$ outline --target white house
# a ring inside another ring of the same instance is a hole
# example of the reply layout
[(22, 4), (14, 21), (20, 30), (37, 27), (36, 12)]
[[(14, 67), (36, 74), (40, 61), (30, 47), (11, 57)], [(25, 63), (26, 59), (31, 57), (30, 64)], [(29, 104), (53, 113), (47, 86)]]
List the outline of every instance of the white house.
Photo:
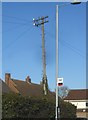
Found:
[(68, 95), (64, 100), (64, 101), (69, 102), (73, 104), (77, 107), (77, 117), (83, 117), (88, 118), (88, 89), (77, 89), (75, 90), (70, 90), (69, 94)]

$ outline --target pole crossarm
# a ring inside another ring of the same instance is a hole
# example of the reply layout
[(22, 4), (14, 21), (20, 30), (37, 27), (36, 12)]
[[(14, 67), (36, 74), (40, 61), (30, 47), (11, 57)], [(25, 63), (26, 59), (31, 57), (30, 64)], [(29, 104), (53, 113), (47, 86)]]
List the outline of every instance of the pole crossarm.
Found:
[(48, 17), (49, 16), (44, 16), (46, 17), (41, 17), (37, 19), (34, 19), (33, 17), (33, 25), (38, 27), (38, 26), (48, 22), (50, 21), (46, 20)]

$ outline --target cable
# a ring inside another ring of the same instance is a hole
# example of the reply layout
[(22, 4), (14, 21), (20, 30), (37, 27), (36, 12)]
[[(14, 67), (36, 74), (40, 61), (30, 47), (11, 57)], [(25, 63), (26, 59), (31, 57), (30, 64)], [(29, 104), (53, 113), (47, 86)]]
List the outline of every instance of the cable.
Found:
[(16, 40), (13, 41), (9, 44), (8, 45), (6, 48), (5, 50), (4, 48), (4, 51), (8, 49), (8, 47), (9, 49), (11, 45), (15, 44), (17, 40), (22, 40), (18, 38), (24, 37), (22, 36), (26, 34), (24, 33), (30, 32), (28, 30), (30, 29), (31, 31), (31, 28), (29, 28), (27, 29), (20, 34), (16, 39)]
[[(30, 22), (30, 21), (25, 19), (13, 16), (8, 15), (4, 15), (2, 14), (1, 16), (12, 18), (19, 20), (26, 21), (26, 22)], [(32, 22), (32, 21), (31, 20), (31, 22)]]
[(19, 22), (14, 22), (6, 21), (2, 21), (2, 23), (6, 23), (17, 24), (25, 25), (27, 23), (19, 23), (21, 22), (17, 23)]
[(27, 23), (23, 24), (19, 24), (19, 25), (9, 29), (3, 32), (6, 33), (4, 32), (9, 32), (9, 31), (14, 29), (15, 31), (16, 28), (20, 28), (29, 24)]
[(83, 58), (87, 57), (85, 56), (84, 55), (80, 53), (81, 52), (76, 49), (73, 49), (75, 48), (66, 43), (62, 41), (60, 41), (62, 44), (67, 45), (65, 46), (69, 48), (76, 53)]
[[(24, 23), (18, 22), (6, 21), (2, 21), (3, 25), (5, 23), (17, 24), (22, 25), (27, 25), (28, 23), (28, 25), (32, 23), (32, 21), (28, 21), (28, 20), (21, 19), (22, 20), (27, 21)], [(17, 19), (21, 20), (19, 19), (21, 18), (19, 18), (11, 16), (6, 16), (4, 17), (9, 17)], [(13, 29), (10, 29), (6, 31), (12, 30)], [(19, 27), (14, 27), (16, 28), (20, 27), (18, 26)]]
[[(83, 58), (86, 58), (86, 56), (82, 54), (81, 54), (80, 50), (79, 50), (71, 45), (70, 43), (64, 40), (61, 40), (60, 38), (60, 42), (65, 45), (67, 46), (65, 47), (68, 47), (72, 50)], [(47, 31), (48, 34), (47, 35), (51, 34), (50, 35), (51, 39), (53, 36), (55, 39), (55, 35), (54, 35), (51, 33)], [(51, 36), (52, 36), (52, 37), (51, 38)]]

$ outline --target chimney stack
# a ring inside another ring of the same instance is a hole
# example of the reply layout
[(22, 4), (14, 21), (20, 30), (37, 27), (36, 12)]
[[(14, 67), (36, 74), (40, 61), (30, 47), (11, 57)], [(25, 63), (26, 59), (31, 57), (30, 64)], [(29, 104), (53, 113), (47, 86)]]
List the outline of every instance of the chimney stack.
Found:
[(31, 78), (28, 76), (27, 75), (26, 81), (27, 83), (31, 83)]
[(10, 73), (5, 73), (5, 82), (9, 87), (9, 81), (11, 78), (11, 77)]

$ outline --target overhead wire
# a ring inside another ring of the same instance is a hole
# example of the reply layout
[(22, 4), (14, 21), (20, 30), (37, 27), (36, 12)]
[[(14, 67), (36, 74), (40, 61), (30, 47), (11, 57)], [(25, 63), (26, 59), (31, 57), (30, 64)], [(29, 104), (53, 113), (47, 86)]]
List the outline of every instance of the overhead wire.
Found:
[(22, 25), (26, 25), (26, 23), (15, 22), (7, 21), (2, 21), (2, 23), (6, 23), (17, 24)]
[[(13, 27), (4, 31), (4, 33), (9, 32), (12, 30), (14, 30), (18, 28), (20, 28), (24, 26), (31, 25), (28, 23), (24, 23), (26, 24), (18, 24), (18, 26)], [(13, 22), (13, 24), (14, 24), (14, 23)], [(4, 29), (3, 28), (3, 30), (4, 30)]]
[(29, 30), (32, 30), (32, 26), (31, 28), (27, 27), (29, 28), (27, 29), (20, 34), (16, 39), (11, 42), (9, 42), (11, 43), (6, 46), (8, 47), (5, 47), (4, 51), (5, 53), (5, 49), (6, 50), (16, 43), (18, 40), (22, 40), (20, 38), (24, 36), (28, 31), (29, 33)]
[(15, 19), (24, 21), (28, 22), (30, 21), (22, 18), (20, 18), (15, 16), (5, 15), (2, 14), (1, 16), (3, 17), (14, 18)]
[[(79, 50), (77, 49), (67, 41), (63, 40), (60, 40), (61, 43), (65, 45), (78, 54), (82, 57), (86, 57), (85, 56), (81, 54)], [(21, 25), (27, 25), (29, 23), (22, 23), (18, 22), (20, 23), (16, 22), (2, 21), (5, 23), (20, 24)], [(26, 21), (29, 22), (28, 20), (19, 18), (17, 17), (7, 15), (3, 15), (3, 16), (13, 18), (20, 20)], [(46, 30), (49, 35), (50, 33), (50, 36), (53, 36), (53, 34), (49, 32)], [(24, 32), (22, 34), (26, 32), (24, 30)], [(31, 20), (31, 22), (32, 22), (32, 21)], [(55, 37), (56, 36), (54, 36), (54, 37)], [(19, 38), (19, 37), (18, 36), (18, 38)]]
[[(14, 21), (7, 20), (9, 21), (3, 20), (2, 21), (3, 25), (5, 23), (16, 25), (14, 24), (19, 25), (27, 26), (25, 25), (29, 24), (28, 25), (32, 23), (32, 20), (28, 21), (30, 20), (23, 19), (21, 18), (8, 15), (3, 15), (1, 16), (7, 17), (11, 19), (11, 18), (15, 18), (16, 19), (14, 23)], [(21, 20), (23, 21), (16, 22), (16, 20)], [(6, 30), (9, 32), (9, 30), (13, 30), (11, 29)], [(18, 26), (19, 27), (15, 27), (12, 29), (20, 27)], [(24, 20), (24, 24), (23, 22)], [(4, 18), (3, 17), (3, 19), (4, 19)]]
[[(14, 16), (9, 16), (9, 15), (1, 15), (5, 17), (8, 17), (8, 18), (14, 18), (18, 20), (22, 20), (22, 21), (25, 21), (25, 23), (21, 23), (22, 22), (2, 21), (3, 23), (17, 24), (21, 26), (17, 26), (15, 28), (19, 28), (24, 26), (28, 26), (32, 21), (26, 20), (26, 19), (22, 19), (17, 17), (14, 17)], [(21, 33), (16, 39), (16, 40), (12, 41), (10, 44), (8, 44), (8, 46), (5, 48), (8, 49), (10, 45), (11, 46), (12, 44), (15, 43), (18, 39), (21, 38), (29, 29), (31, 30), (30, 28), (26, 29), (24, 32)], [(8, 32), (9, 32), (9, 30), (12, 30), (12, 29), (8, 29)], [(32, 28), (32, 27), (31, 27)], [(14, 28), (13, 29), (14, 29)]]
[(66, 45), (64, 46), (69, 48), (76, 53), (83, 58), (87, 57), (86, 56), (82, 54), (81, 53), (79, 50), (74, 47), (73, 48), (71, 44), (69, 45), (70, 44), (65, 41), (60, 41), (61, 44)]
[(68, 42), (63, 40), (61, 41), (60, 42), (60, 43), (71, 50), (77, 54), (81, 57), (85, 59), (86, 57), (86, 55), (84, 55), (79, 51), (81, 50), (79, 50), (71, 45), (72, 44), (66, 43)]
[[(62, 40), (61, 37), (59, 42), (63, 45), (67, 47), (73, 51), (74, 52), (78, 54), (79, 55), (81, 56), (79, 57), (86, 58), (86, 52), (85, 55), (82, 54), (80, 50), (75, 47), (70, 43), (66, 40)], [(45, 35), (50, 35), (51, 38), (51, 36), (55, 38), (55, 35), (46, 30), (46, 33), (49, 33)], [(53, 18), (55, 19), (51, 19), (55, 21), (56, 20), (55, 15)], [(55, 23), (55, 22), (54, 21), (54, 23)]]
[[(72, 50), (72, 51), (76, 53), (83, 58), (87, 57), (86, 56), (82, 54), (81, 54), (80, 50), (76, 48), (70, 43), (66, 40), (66, 41), (61, 39), (60, 37), (60, 43)], [(48, 35), (52, 38), (52, 37), (56, 38), (54, 37), (56, 36), (51, 33), (47, 31), (48, 34), (46, 35)], [(50, 34), (51, 35), (49, 35), (49, 34)]]

